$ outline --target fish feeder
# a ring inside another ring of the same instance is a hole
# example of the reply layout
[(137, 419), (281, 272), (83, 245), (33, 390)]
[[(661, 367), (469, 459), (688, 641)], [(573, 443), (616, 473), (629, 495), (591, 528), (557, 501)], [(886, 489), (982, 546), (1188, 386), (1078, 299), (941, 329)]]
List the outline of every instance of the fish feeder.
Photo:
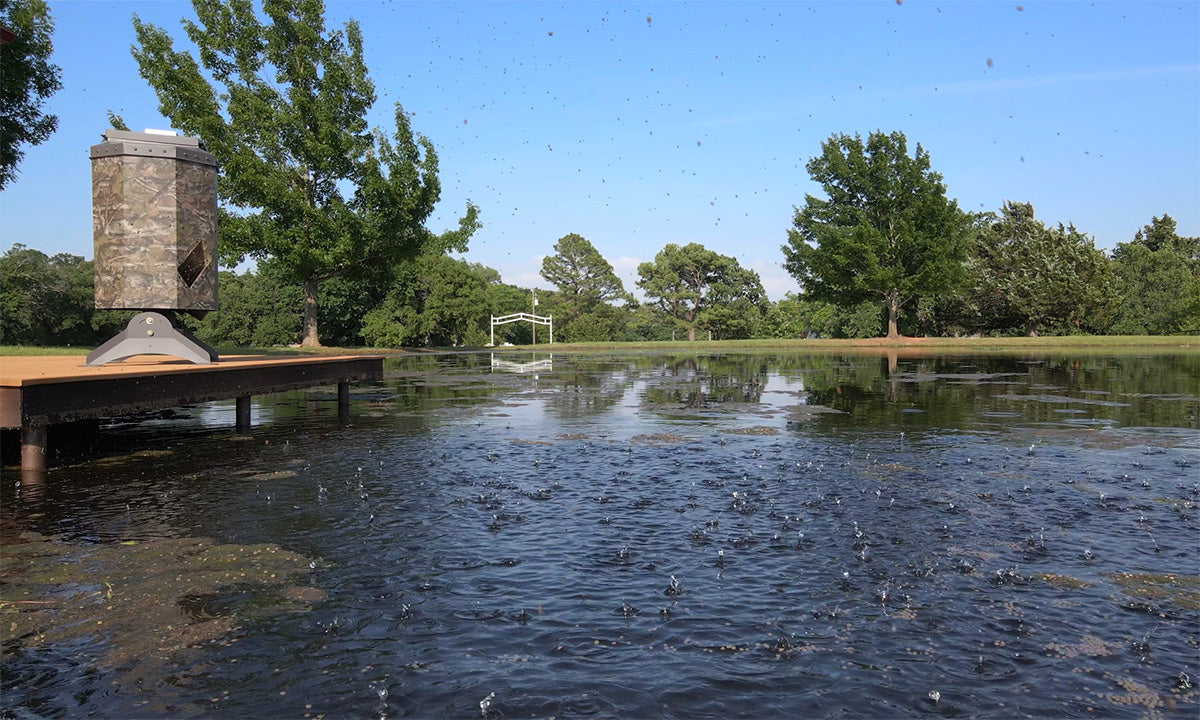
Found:
[(218, 360), (217, 353), (174, 322), (181, 311), (200, 318), (217, 308), (217, 165), (214, 156), (201, 147), (198, 139), (161, 131), (133, 132), (108, 129), (102, 142), (90, 147), (94, 242), (95, 308), (141, 310), (129, 323), (127, 328), (88, 355), (86, 365), (95, 366), (141, 354), (170, 355), (201, 365)]

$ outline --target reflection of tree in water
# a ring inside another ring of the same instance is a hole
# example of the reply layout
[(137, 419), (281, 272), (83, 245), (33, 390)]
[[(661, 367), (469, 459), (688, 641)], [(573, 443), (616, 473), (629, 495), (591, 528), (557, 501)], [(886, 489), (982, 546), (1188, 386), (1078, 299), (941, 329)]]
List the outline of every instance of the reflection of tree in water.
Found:
[[(845, 413), (838, 421), (858, 426), (871, 425), (890, 427), (901, 425), (910, 430), (926, 427), (940, 428), (978, 422), (980, 409), (994, 404), (994, 397), (1011, 391), (1014, 383), (1024, 386), (1029, 383), (1029, 366), (1020, 358), (947, 356), (899, 358), (880, 357), (834, 358), (834, 365), (827, 371), (805, 375), (806, 386), (810, 391), (809, 403), (827, 405)], [(953, 391), (947, 391), (947, 384), (954, 384)]]
[[(1029, 364), (1031, 387), (1044, 389), (1046, 395), (1088, 399), (1112, 404), (1086, 405), (1088, 416), (1113, 420), (1122, 426), (1181, 427), (1200, 428), (1200, 405), (1195, 378), (1200, 377), (1200, 355), (1179, 353), (1170, 355), (1092, 356), (1072, 356), (1041, 358)], [(1023, 410), (1038, 419), (1061, 420), (1061, 415), (1053, 411), (1062, 405), (1047, 403), (1028, 403), (1037, 406)], [(1193, 378), (1191, 385), (1180, 387), (1179, 378)]]
[(411, 356), (388, 361), (385, 365), (385, 386), (391, 390), (392, 396), (386, 404), (388, 411), (420, 418), (422, 422), (433, 422), (427, 415), (434, 411), (457, 405), (496, 405), (502, 403), (506, 393), (523, 382), (519, 377), (492, 372), (489, 355), (463, 353)]
[(636, 377), (636, 371), (626, 371), (616, 368), (601, 369), (590, 363), (583, 367), (574, 366), (564, 371), (555, 371), (539, 389), (539, 395), (543, 399), (547, 413), (562, 419), (574, 419), (602, 414), (620, 402)]
[(679, 408), (707, 408), (726, 403), (761, 404), (763, 390), (771, 367), (770, 357), (757, 355), (713, 356), (659, 359), (646, 374), (651, 378), (640, 400), (644, 406), (659, 407), (669, 405)]
[(1184, 355), (1146, 357), (1038, 356), (1010, 356), (952, 356), (899, 358), (892, 372), (887, 358), (849, 357), (809, 358), (809, 368), (802, 373), (810, 404), (828, 405), (847, 414), (828, 421), (885, 427), (903, 424), (907, 428), (961, 426), (981, 422), (980, 410), (997, 409), (1019, 412), (1030, 421), (1060, 423), (1072, 414), (1063, 410), (1082, 410), (1079, 416), (1130, 426), (1197, 427), (1200, 403), (1193, 392), (1179, 387), (1179, 378), (1200, 376), (1200, 357)]
[[(890, 357), (886, 356), (780, 353), (692, 355), (556, 355), (552, 371), (538, 373), (537, 390), (549, 413), (563, 419), (603, 414), (620, 403), (635, 382), (645, 384), (638, 403), (645, 409), (676, 411), (760, 406), (770, 374), (804, 385), (809, 405), (824, 405), (847, 413), (823, 422), (910, 428), (960, 426), (981, 422), (981, 409), (1011, 410), (1035, 421), (1061, 422), (1070, 415), (1062, 409), (1084, 409), (1088, 418), (1115, 422), (1121, 425), (1197, 427), (1200, 409), (1194, 386), (1180, 388), (1179, 377), (1200, 377), (1200, 356), (1179, 354), (1148, 357), (1012, 355), (984, 356)], [(383, 403), (393, 410), (416, 414), (453, 405), (502, 403), (512, 389), (528, 388), (533, 376), (489, 372), (487, 356), (449, 355), (408, 358), (390, 366), (386, 383), (396, 397)], [(302, 404), (291, 412), (315, 412)], [(1059, 396), (1075, 400), (1070, 403), (1052, 401)]]

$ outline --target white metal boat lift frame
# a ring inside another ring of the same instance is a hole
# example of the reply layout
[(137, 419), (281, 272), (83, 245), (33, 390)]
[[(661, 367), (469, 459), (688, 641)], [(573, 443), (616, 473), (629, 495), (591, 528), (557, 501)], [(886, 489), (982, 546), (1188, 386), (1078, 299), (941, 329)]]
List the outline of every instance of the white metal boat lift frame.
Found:
[(491, 316), (490, 341), (492, 346), (495, 346), (494, 328), (498, 325), (514, 322), (528, 321), (532, 324), (548, 325), (550, 334), (550, 343), (553, 344), (553, 316), (538, 316), (534, 314), (521, 312), (500, 317)]

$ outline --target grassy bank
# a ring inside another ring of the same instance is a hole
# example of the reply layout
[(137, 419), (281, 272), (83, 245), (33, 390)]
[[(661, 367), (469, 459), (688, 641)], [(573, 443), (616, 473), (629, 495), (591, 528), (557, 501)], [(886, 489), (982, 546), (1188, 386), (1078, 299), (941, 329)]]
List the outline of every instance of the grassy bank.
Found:
[[(861, 339), (767, 339), (712, 341), (677, 341), (622, 343), (557, 343), (552, 346), (540, 344), (535, 349), (542, 351), (552, 348), (556, 351), (587, 350), (708, 350), (712, 351), (761, 350), (840, 352), (863, 351), (872, 352), (894, 350), (966, 353), (981, 353), (1037, 350), (1042, 351), (1074, 351), (1103, 352), (1123, 350), (1145, 350), (1170, 351), (1200, 350), (1200, 336), (1057, 336), (1051, 337), (972, 338), (946, 338), (904, 337), (893, 340), (883, 338)], [(533, 350), (534, 346), (518, 346), (501, 350)]]
[[(768, 339), (712, 341), (612, 342), (604, 343), (562, 343), (491, 348), (422, 348), (400, 349), (369, 348), (225, 347), (217, 348), (219, 355), (334, 355), (357, 354), (398, 355), (421, 353), (494, 351), (499, 352), (605, 352), (628, 351), (657, 352), (731, 352), (766, 351), (879, 354), (894, 351), (901, 355), (1015, 353), (1034, 352), (1100, 354), (1150, 351), (1159, 352), (1200, 352), (1200, 336), (1059, 336), (1055, 337), (969, 338), (921, 338), (832, 340)], [(92, 348), (68, 347), (0, 346), (0, 356), (39, 355), (86, 355)]]

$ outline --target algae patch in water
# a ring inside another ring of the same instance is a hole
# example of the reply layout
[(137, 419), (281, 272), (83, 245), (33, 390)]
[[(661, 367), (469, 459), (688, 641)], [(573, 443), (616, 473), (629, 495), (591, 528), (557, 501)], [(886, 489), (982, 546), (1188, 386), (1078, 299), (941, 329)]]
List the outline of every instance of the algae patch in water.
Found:
[(677, 443), (690, 442), (691, 438), (669, 432), (657, 434), (648, 434), (636, 435), (630, 439), (630, 443), (659, 444), (672, 444)]
[(1123, 644), (1106, 641), (1094, 635), (1084, 634), (1079, 643), (1072, 644), (1068, 643), (1050, 642), (1044, 648), (1051, 656), (1056, 657), (1070, 659), (1082, 656), (1093, 658), (1102, 657), (1115, 657), (1124, 650)]
[(1183, 576), (1172, 573), (1121, 573), (1104, 573), (1119, 586), (1125, 594), (1144, 600), (1158, 602), (1170, 602), (1182, 609), (1194, 611), (1200, 610), (1200, 576)]
[(779, 430), (773, 427), (767, 426), (754, 426), (731, 429), (725, 431), (726, 433), (740, 435), (755, 435), (760, 436), (775, 435), (779, 434)]
[(1060, 588), (1079, 589), (1089, 587), (1089, 584), (1077, 578), (1065, 575), (1052, 573), (1042, 573), (1033, 576), (1054, 587)]
[(106, 667), (126, 667), (135, 679), (155, 677), (190, 648), (206, 643), (236, 641), (230, 635), (245, 621), (284, 612), (303, 611), (326, 594), (320, 589), (298, 585), (295, 578), (315, 566), (304, 556), (270, 545), (222, 545), (205, 538), (174, 538), (112, 544), (69, 544), (27, 532), (22, 543), (6, 545), (0, 564), (0, 634), (6, 653), (96, 635), (105, 640), (95, 662)]

